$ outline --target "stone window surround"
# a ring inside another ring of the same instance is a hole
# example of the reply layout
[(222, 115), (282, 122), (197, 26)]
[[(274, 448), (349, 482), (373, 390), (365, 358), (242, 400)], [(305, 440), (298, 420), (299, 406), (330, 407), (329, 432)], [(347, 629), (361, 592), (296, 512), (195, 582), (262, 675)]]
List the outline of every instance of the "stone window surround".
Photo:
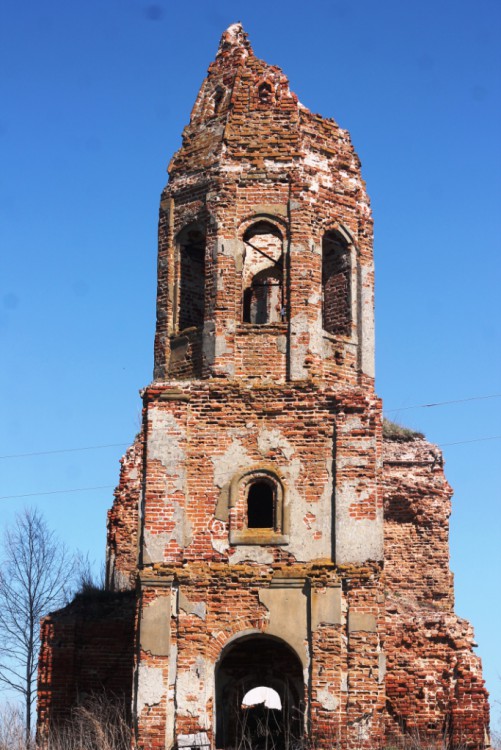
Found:
[[(229, 510), (229, 540), (231, 545), (283, 545), (289, 543), (289, 518), (286, 488), (282, 480), (277, 473), (275, 468), (267, 465), (260, 465), (237, 473), (230, 482), (228, 502)], [(239, 519), (246, 518), (246, 506), (248, 489), (252, 483), (265, 481), (273, 485), (275, 506), (274, 510), (275, 528), (249, 528)], [(240, 513), (236, 514), (239, 507)]]

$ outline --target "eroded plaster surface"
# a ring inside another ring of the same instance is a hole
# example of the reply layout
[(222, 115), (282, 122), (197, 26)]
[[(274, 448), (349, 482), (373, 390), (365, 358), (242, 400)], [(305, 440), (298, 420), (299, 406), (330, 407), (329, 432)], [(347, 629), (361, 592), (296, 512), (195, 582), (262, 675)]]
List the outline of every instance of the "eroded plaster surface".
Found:
[(153, 706), (160, 703), (165, 694), (166, 686), (164, 682), (163, 671), (162, 667), (153, 666), (141, 663), (138, 668), (137, 706), (137, 712), (140, 715), (146, 707)]
[(142, 610), (140, 635), (141, 647), (144, 651), (149, 651), (152, 655), (163, 656), (168, 656), (170, 648), (170, 627), (171, 605), (170, 595), (165, 596), (161, 596), (145, 606)]
[[(283, 588), (259, 589), (259, 600), (268, 609), (268, 622), (265, 629), (267, 633), (279, 636), (295, 650), (304, 665), (308, 662), (307, 644), (307, 602), (305, 594), (302, 588), (290, 588), (285, 583)], [(294, 613), (293, 618), (290, 613)]]

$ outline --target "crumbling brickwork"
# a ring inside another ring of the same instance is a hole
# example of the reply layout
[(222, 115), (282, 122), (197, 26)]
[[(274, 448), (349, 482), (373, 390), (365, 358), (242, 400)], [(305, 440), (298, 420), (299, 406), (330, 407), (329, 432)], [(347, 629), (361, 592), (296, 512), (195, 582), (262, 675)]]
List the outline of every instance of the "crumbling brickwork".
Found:
[(93, 695), (105, 696), (112, 700), (122, 701), (127, 708), (131, 705), (132, 688), (135, 598), (132, 592), (112, 593), (99, 592), (92, 594), (80, 595), (67, 607), (46, 617), (41, 624), (41, 646), (38, 679), (38, 733), (42, 739), (50, 727), (55, 728), (70, 718), (72, 709)]
[(106, 554), (106, 584), (109, 591), (134, 589), (137, 572), (139, 519), (139, 514), (143, 476), (143, 435), (141, 431), (121, 460), (120, 479), (115, 492), (114, 504), (108, 513)]
[(483, 747), (488, 740), (487, 731), (489, 718), (487, 696), (483, 681), (480, 660), (473, 652), (474, 642), (472, 625), (454, 615), (453, 579), (449, 567), (448, 533), (452, 491), (445, 478), (441, 450), (423, 439), (416, 437), (402, 441), (386, 440), (384, 444), (385, 574), (387, 588), (385, 650), (387, 657), (386, 695), (387, 705), (386, 733), (391, 737), (398, 737), (405, 733), (423, 738), (446, 737), (455, 747)]
[[(446, 741), (481, 750), (488, 723), (487, 700), (469, 626), (453, 615), (452, 579), (448, 565), (448, 521), (450, 497), (439, 450), (420, 439), (404, 444), (383, 440), (381, 404), (374, 391), (374, 364), (372, 218), (359, 163), (346, 131), (301, 106), (281, 70), (256, 58), (240, 23), (224, 32), (217, 55), (200, 90), (180, 149), (171, 161), (169, 182), (162, 195), (159, 219), (157, 315), (154, 381), (143, 390), (143, 430), (122, 460), (120, 481), (108, 520), (107, 587), (135, 603), (126, 647), (134, 654), (134, 677), (129, 683), (137, 749), (200, 748), (234, 750), (245, 740), (255, 747), (258, 739), (242, 705), (246, 692), (258, 687), (276, 691), (281, 702), (266, 742), (283, 749), (310, 737), (318, 750), (375, 750), (396, 734), (417, 731), (439, 743)], [(59, 691), (65, 652), (78, 663), (84, 657), (72, 633), (61, 630), (65, 622), (79, 624), (83, 613), (69, 609), (44, 621), (40, 676), (41, 733), (75, 693), (72, 672)], [(101, 663), (89, 639), (89, 662)], [(103, 633), (110, 610), (103, 609)]]

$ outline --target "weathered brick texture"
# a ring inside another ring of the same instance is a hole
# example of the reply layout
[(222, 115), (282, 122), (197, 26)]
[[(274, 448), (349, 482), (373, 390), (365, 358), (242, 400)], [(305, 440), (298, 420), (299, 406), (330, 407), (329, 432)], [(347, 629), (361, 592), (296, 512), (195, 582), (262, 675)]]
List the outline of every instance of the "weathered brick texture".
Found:
[[(255, 57), (243, 28), (237, 23), (226, 31), (198, 96), (180, 149), (170, 162), (170, 180), (162, 195), (159, 220), (157, 316), (154, 381), (143, 391), (143, 430), (122, 460), (120, 480), (108, 519), (107, 588), (134, 602), (135, 615), (116, 600), (116, 643), (104, 643), (111, 615), (109, 602), (95, 610), (95, 631), (86, 630), (87, 664), (103, 672), (103, 647), (111, 658), (122, 645), (129, 660), (134, 645), (134, 680), (125, 661), (121, 673), (131, 697), (136, 748), (189, 748), (234, 749), (253, 727), (259, 714), (241, 707), (246, 692), (259, 686), (277, 690), (283, 706), (273, 714), (281, 748), (289, 735), (311, 738), (319, 750), (375, 750), (396, 734), (408, 732), (481, 750), (488, 723), (487, 699), (469, 625), (453, 615), (453, 590), (448, 558), (450, 495), (438, 449), (421, 439), (402, 444), (383, 440), (381, 404), (374, 391), (372, 217), (359, 162), (346, 131), (301, 106), (281, 70)], [(74, 635), (86, 614), (71, 608), (44, 621), (40, 674), (41, 732), (76, 699), (83, 642)]]
[(67, 607), (46, 617), (41, 624), (41, 638), (42, 644), (39, 661), (38, 686), (38, 730), (40, 737), (44, 737), (49, 727), (54, 727), (69, 720), (73, 708), (87, 698), (96, 695), (106, 696), (111, 700), (122, 700), (126, 707), (131, 706), (134, 630), (135, 596), (132, 592), (114, 593), (99, 592), (95, 594), (80, 595)]
[(444, 737), (455, 747), (478, 748), (488, 742), (489, 713), (480, 660), (473, 652), (474, 641), (472, 625), (454, 615), (453, 579), (449, 567), (448, 533), (452, 491), (444, 476), (442, 452), (422, 438), (402, 442), (386, 440), (384, 445), (385, 555), (385, 574), (387, 587), (385, 649), (387, 660), (386, 692), (387, 708), (386, 731), (389, 737), (399, 737), (404, 732), (425, 740)]

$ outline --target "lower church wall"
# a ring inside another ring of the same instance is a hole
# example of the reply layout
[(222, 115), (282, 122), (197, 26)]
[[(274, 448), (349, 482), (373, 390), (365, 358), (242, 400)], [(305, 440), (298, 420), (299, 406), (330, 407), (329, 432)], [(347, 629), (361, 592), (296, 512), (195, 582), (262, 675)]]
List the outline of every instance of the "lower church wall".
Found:
[(98, 592), (93, 594), (78, 595), (74, 601), (63, 609), (52, 613), (43, 619), (41, 625), (41, 647), (39, 659), (38, 690), (38, 733), (41, 738), (46, 737), (48, 732), (69, 719), (74, 708), (91, 698), (103, 696), (113, 701), (123, 702), (126, 712), (130, 713), (132, 687), (135, 597), (133, 592), (117, 593)]
[[(448, 529), (451, 490), (444, 477), (440, 450), (420, 438), (403, 443), (385, 440), (382, 477), (385, 500), (385, 549), (384, 580), (379, 564), (357, 565), (275, 562), (270, 564), (213, 562), (154, 563), (141, 572), (142, 594), (138, 599), (131, 593), (82, 598), (43, 621), (39, 687), (39, 733), (68, 717), (73, 706), (93, 692), (121, 695), (137, 716), (137, 747), (152, 750), (169, 747), (227, 747), (213, 731), (221, 724), (221, 694), (232, 674), (244, 668), (252, 673), (253, 637), (267, 637), (277, 644), (275, 671), (286, 673), (287, 653), (295, 654), (302, 677), (301, 720), (310, 728), (315, 747), (323, 750), (396, 747), (406, 735), (439, 748), (479, 750), (488, 746), (489, 705), (470, 625), (453, 614), (452, 576), (449, 570)], [(130, 529), (135, 525), (136, 482), (140, 483), (138, 454), (130, 454), (125, 469), (134, 473), (132, 491), (126, 495), (127, 481), (123, 486), (125, 505), (132, 502)], [(137, 696), (132, 696), (135, 620), (140, 624), (136, 666)], [(228, 655), (222, 688), (217, 685), (217, 671)], [(265, 663), (266, 642), (260, 658)], [(113, 527), (120, 530), (118, 515)]]

